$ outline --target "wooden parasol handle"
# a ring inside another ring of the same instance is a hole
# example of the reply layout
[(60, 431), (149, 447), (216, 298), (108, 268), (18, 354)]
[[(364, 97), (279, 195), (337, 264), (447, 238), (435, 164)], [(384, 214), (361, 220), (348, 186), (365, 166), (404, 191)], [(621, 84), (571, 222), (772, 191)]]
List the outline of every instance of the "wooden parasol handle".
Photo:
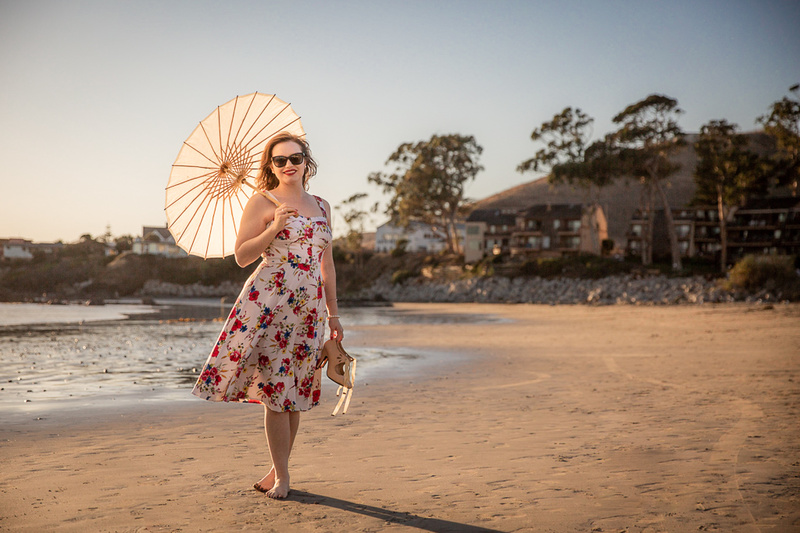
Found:
[(244, 178), (241, 182), (245, 184), (255, 191), (263, 196), (272, 202), (277, 206), (281, 205), (279, 201), (270, 193), (267, 191), (263, 191), (259, 189), (251, 184)]

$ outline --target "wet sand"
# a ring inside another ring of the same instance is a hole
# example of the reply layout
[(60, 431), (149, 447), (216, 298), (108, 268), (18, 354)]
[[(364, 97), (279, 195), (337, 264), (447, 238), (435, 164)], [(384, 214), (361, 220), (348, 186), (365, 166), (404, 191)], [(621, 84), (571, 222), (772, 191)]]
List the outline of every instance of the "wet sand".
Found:
[(422, 374), (398, 371), (396, 379), (374, 379), (358, 384), (349, 414), (330, 418), (335, 399), (328, 387), (323, 405), (304, 416), (292, 460), (292, 493), (288, 501), (271, 501), (250, 487), (269, 467), (260, 406), (183, 402), (144, 409), (78, 413), (0, 427), (0, 529), (16, 531), (553, 531), (656, 532), (695, 531), (798, 531), (800, 518), (800, 306), (609, 307), (449, 304), (402, 304), (396, 308), (409, 313), (490, 314), (510, 321), (358, 326), (350, 329), (350, 347), (379, 346), (473, 354), (450, 366), (444, 356)]

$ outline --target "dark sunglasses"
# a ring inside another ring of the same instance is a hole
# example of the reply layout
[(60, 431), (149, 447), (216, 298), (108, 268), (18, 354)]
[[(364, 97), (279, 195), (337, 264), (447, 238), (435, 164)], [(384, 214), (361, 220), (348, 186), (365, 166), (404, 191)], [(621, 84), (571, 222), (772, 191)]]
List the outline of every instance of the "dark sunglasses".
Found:
[(287, 161), (291, 162), (294, 165), (299, 165), (304, 162), (305, 157), (305, 153), (296, 153), (289, 156), (274, 156), (271, 158), (272, 162), (276, 167), (280, 168), (284, 167), (287, 163)]

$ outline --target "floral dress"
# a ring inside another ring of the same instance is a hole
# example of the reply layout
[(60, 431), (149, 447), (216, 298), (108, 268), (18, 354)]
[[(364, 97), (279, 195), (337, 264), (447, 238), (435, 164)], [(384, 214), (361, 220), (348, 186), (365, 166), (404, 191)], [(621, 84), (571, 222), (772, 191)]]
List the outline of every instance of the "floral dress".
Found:
[[(325, 216), (307, 217), (298, 215), (289, 218), (283, 230), (279, 232), (262, 256), (263, 260), (246, 282), (194, 387), (192, 394), (210, 401), (234, 401), (262, 403), (276, 411), (305, 411), (318, 404), (320, 396), (319, 380), (313, 380), (317, 359), (323, 344), (327, 314), (321, 270), (322, 254), (333, 238)], [(321, 198), (314, 196), (324, 215), (325, 211)]]

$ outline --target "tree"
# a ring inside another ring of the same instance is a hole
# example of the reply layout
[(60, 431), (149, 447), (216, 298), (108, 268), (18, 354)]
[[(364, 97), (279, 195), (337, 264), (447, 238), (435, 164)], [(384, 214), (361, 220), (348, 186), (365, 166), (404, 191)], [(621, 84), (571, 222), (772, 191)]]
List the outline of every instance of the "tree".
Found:
[[(342, 201), (340, 205), (335, 208), (341, 212), (348, 230), (345, 240), (348, 248), (350, 248), (354, 255), (356, 266), (359, 270), (362, 266), (363, 249), (362, 249), (364, 226), (365, 221), (368, 217), (368, 212), (362, 208), (361, 202), (369, 196), (365, 193), (357, 193)], [(377, 211), (378, 204), (377, 202), (368, 210), (373, 213)]]
[[(547, 180), (552, 185), (564, 183), (577, 186), (586, 191), (589, 201), (592, 217), (599, 205), (594, 191), (608, 185), (612, 178), (608, 164), (610, 158), (609, 147), (603, 140), (589, 145), (592, 132), (591, 126), (594, 120), (577, 108), (566, 107), (561, 113), (555, 115), (549, 122), (545, 122), (530, 135), (533, 142), (543, 142), (544, 146), (537, 151), (533, 158), (523, 161), (517, 168), (518, 172), (541, 171), (549, 172)], [(593, 239), (597, 238), (596, 232), (591, 232)], [(599, 248), (599, 243), (594, 241), (595, 248)]]
[(135, 239), (130, 235), (122, 235), (124, 236), (117, 237), (114, 242), (115, 242), (116, 250), (121, 253), (125, 251), (132, 250), (132, 246)]
[(793, 196), (798, 195), (798, 183), (800, 179), (800, 83), (790, 87), (789, 91), (795, 95), (794, 99), (786, 96), (770, 105), (770, 113), (758, 118), (757, 122), (763, 125), (765, 132), (775, 140), (778, 150), (774, 158), (774, 166), (772, 170), (777, 179), (777, 185), (787, 185), (791, 187)]
[(682, 113), (676, 100), (666, 96), (653, 94), (640, 101), (630, 105), (613, 118), (613, 122), (620, 125), (618, 130), (608, 135), (605, 142), (615, 153), (614, 163), (609, 170), (616, 175), (633, 175), (642, 181), (644, 210), (648, 223), (643, 235), (643, 245), (642, 258), (644, 264), (650, 264), (652, 260), (653, 210), (656, 195), (660, 198), (664, 210), (670, 242), (673, 270), (682, 269), (681, 256), (670, 206), (662, 185), (680, 166), (670, 161), (670, 156), (684, 143), (683, 139), (684, 135), (677, 123), (677, 116)]
[(401, 227), (406, 226), (412, 220), (420, 220), (444, 231), (449, 252), (460, 252), (460, 246), (456, 225), (457, 219), (463, 215), (463, 208), (467, 200), (464, 196), (464, 188), (483, 168), (478, 162), (482, 149), (473, 136), (451, 135), (433, 135), (430, 140), (403, 144), (388, 158), (386, 165), (395, 167), (390, 173), (376, 172), (369, 175), (368, 181), (382, 187), (384, 192), (392, 194), (386, 209), (386, 214)]
[(695, 201), (717, 205), (721, 242), (721, 270), (725, 272), (727, 264), (727, 238), (726, 223), (731, 209), (734, 205), (743, 204), (748, 196), (765, 192), (767, 187), (766, 175), (762, 170), (760, 157), (746, 149), (747, 139), (744, 135), (737, 133), (737, 125), (729, 123), (725, 120), (714, 120), (702, 126), (695, 148), (699, 159), (694, 174), (696, 186)]

